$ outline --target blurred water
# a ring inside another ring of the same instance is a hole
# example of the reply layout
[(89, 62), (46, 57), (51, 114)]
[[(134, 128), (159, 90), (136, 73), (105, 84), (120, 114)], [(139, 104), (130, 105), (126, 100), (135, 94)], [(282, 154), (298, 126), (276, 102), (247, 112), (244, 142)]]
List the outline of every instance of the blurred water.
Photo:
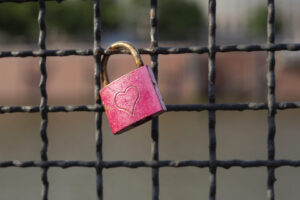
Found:
[[(250, 160), (267, 158), (267, 111), (223, 112), (219, 111), (217, 115), (217, 159), (241, 159)], [(176, 113), (164, 113), (160, 118), (160, 160), (186, 160), (191, 159), (208, 160), (208, 120), (207, 112), (188, 112)], [(95, 126), (93, 113), (50, 113), (48, 130), (49, 142), (49, 160), (95, 160)], [(40, 119), (39, 114), (21, 114), (0, 114), (0, 160), (39, 160), (41, 143), (39, 133)], [(160, 193), (161, 199), (208, 199), (209, 183), (209, 170), (190, 167), (186, 168), (160, 168)], [(217, 193), (218, 199), (266, 199), (266, 190), (267, 170), (263, 167), (250, 169), (232, 168), (228, 170), (218, 168), (217, 175)], [(151, 156), (150, 123), (145, 124), (121, 135), (115, 136), (110, 132), (106, 118), (104, 117), (103, 153), (105, 160), (149, 160)], [(124, 168), (104, 169), (104, 199), (151, 199), (151, 169), (147, 168), (130, 169)], [(49, 199), (77, 200), (82, 199), (96, 199), (96, 185), (95, 170), (87, 168), (72, 168), (68, 169), (50, 168), (49, 173), (50, 188)], [(6, 200), (25, 199), (39, 199), (41, 194), (41, 170), (37, 168), (20, 169), (16, 168), (0, 169), (0, 199)], [(299, 147), (300, 110), (290, 110), (288, 111), (279, 111), (277, 116), (276, 159), (299, 159), (300, 151)], [(298, 199), (300, 192), (298, 188), (300, 177), (299, 169), (295, 168), (284, 167), (276, 170), (278, 180), (275, 186), (277, 199)]]

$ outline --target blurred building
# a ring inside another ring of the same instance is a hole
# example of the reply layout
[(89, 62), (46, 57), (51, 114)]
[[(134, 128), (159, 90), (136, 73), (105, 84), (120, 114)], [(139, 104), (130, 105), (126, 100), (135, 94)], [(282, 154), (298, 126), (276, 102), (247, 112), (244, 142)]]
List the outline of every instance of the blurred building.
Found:
[[(259, 102), (266, 101), (267, 82), (266, 79), (266, 52), (260, 52), (251, 53), (247, 52), (233, 52), (231, 53), (222, 53), (216, 55), (216, 90), (217, 100), (221, 102), (234, 102), (238, 101), (253, 102)], [(160, 55), (158, 60), (159, 64), (159, 86), (163, 97), (168, 104), (185, 103), (207, 103), (207, 89), (208, 63), (207, 55), (188, 54), (186, 55)], [(48, 77), (47, 81), (48, 103), (51, 105), (94, 104), (94, 62), (93, 57), (71, 56), (62, 58), (58, 57), (49, 57), (47, 60), (47, 67)], [(38, 87), (40, 79), (40, 72), (38, 64), (39, 58), (4, 58), (0, 60), (0, 105), (38, 105), (40, 101), (40, 92)], [(299, 74), (300, 76), (299, 62), (281, 62), (279, 59), (276, 65), (276, 92), (278, 101), (290, 101), (300, 99), (300, 89), (296, 86), (300, 84)], [(113, 80), (122, 75), (134, 69), (134, 60), (129, 55), (121, 55), (117, 56), (112, 56), (109, 62), (108, 69), (110, 79)], [(149, 56), (143, 56), (144, 63), (150, 66), (151, 62)], [(286, 65), (290, 67), (282, 67)]]
[[(264, 6), (267, 6), (267, 1), (255, 0), (248, 1), (248, 0), (240, 1), (242, 0), (226, 0), (222, 1), (217, 1), (217, 30), (219, 35), (222, 39), (226, 39), (230, 41), (235, 42), (240, 41), (251, 42), (251, 39), (247, 38), (247, 22), (257, 8)], [(276, 36), (278, 41), (285, 42), (296, 42), (300, 40), (300, 26), (299, 22), (300, 18), (300, 14), (299, 10), (300, 6), (300, 0), (276, 0), (275, 2), (276, 16), (281, 19), (283, 25), (281, 34)], [(206, 0), (200, 0), (199, 3), (206, 13), (207, 15), (208, 1)]]

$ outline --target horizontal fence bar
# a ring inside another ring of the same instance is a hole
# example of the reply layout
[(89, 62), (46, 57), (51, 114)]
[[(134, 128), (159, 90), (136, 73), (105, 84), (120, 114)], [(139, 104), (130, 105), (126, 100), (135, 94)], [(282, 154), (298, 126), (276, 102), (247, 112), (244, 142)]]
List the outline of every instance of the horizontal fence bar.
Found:
[[(267, 103), (240, 103), (226, 104), (179, 104), (167, 105), (167, 112), (176, 111), (199, 111), (212, 110), (233, 111), (256, 110), (267, 110), (268, 108)], [(73, 106), (69, 105), (67, 106), (48, 106), (48, 112), (103, 112), (104, 110), (103, 106), (99, 105), (83, 105)], [(9, 113), (35, 113), (40, 112), (39, 106), (0, 106), (0, 114)], [(289, 109), (295, 109), (300, 108), (300, 102), (282, 102), (280, 103), (276, 103), (276, 109), (282, 110)]]
[[(24, 51), (0, 51), (0, 58), (7, 57), (30, 57), (53, 56), (72, 56), (70, 55), (79, 56), (93, 56), (93, 50), (91, 49), (75, 50), (77, 49), (65, 50), (58, 50), (42, 50), (32, 51), (28, 50)], [(234, 45), (220, 46), (216, 46), (214, 50), (217, 52), (240, 52), (273, 51), (300, 51), (300, 44), (296, 43), (291, 44), (274, 44), (266, 45), (268, 44), (256, 45)], [(172, 54), (179, 54), (192, 53), (199, 54), (208, 53), (208, 47), (204, 46), (198, 46), (192, 47), (168, 47), (146, 48), (142, 48), (138, 50), (142, 54), (165, 54), (163, 55)], [(128, 54), (129, 52), (125, 50), (120, 50), (109, 53), (104, 53), (104, 49), (99, 49), (96, 54)]]
[[(0, 3), (22, 3), (33, 2), (37, 2), (40, 0), (0, 0)], [(61, 2), (64, 0), (44, 0), (47, 1), (52, 1)]]
[[(102, 166), (101, 167), (109, 169), (109, 168), (126, 167), (124, 168), (154, 167), (172, 167), (176, 168), (185, 167), (196, 167), (203, 168), (211, 166), (209, 161), (188, 160), (184, 161), (161, 160), (159, 161), (104, 161), (98, 165)], [(0, 162), (0, 168), (17, 167), (23, 168), (34, 167), (39, 167), (43, 168), (47, 167), (57, 167), (61, 168), (80, 167), (95, 168), (97, 161), (65, 161), (59, 160), (57, 161), (6, 161)], [(272, 167), (276, 168), (281, 167), (300, 167), (300, 160), (254, 160), (250, 161), (242, 160), (216, 160), (216, 166), (226, 169), (233, 167), (249, 168), (256, 167)]]
[(32, 51), (28, 50), (24, 51), (0, 51), (0, 58), (3, 57), (33, 57), (52, 56), (69, 56), (73, 55), (82, 56), (89, 56), (93, 55), (93, 51), (90, 49), (77, 50), (73, 49), (75, 50), (42, 50)]
[[(80, 112), (78, 111), (85, 112), (94, 112), (103, 111), (103, 106), (93, 105), (81, 105), (77, 106), (48, 106), (48, 112)], [(40, 108), (37, 106), (0, 106), (0, 114), (7, 113), (35, 113), (40, 111)]]

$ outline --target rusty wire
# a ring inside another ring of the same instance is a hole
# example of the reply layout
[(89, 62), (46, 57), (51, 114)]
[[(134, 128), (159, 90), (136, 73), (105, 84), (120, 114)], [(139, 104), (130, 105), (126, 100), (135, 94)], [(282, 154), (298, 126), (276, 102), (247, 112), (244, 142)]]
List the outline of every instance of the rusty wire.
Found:
[[(47, 102), (48, 100), (46, 86), (47, 80), (46, 57), (47, 56), (42, 56), (39, 63), (41, 74), (40, 84), (39, 84), (41, 96), (40, 105), (41, 124), (40, 127), (40, 134), (42, 142), (41, 155), (41, 160), (44, 161), (48, 161), (47, 150), (48, 152), (48, 142), (47, 131), (48, 121)], [(44, 0), (39, 0), (39, 9), (38, 22), (40, 31), (39, 33), (39, 37), (38, 44), (41, 50), (46, 50), (46, 25), (45, 20), (46, 8)], [(42, 174), (41, 178), (43, 186), (42, 189), (42, 200), (47, 200), (48, 198), (49, 185), (47, 172), (48, 174), (48, 167), (42, 167)]]
[[(217, 54), (217, 52), (245, 52), (268, 51), (300, 51), (300, 44), (296, 43), (291, 44), (283, 43), (279, 44), (263, 44), (241, 45), (232, 45), (218, 46), (214, 46), (214, 50)], [(39, 50), (33, 51), (27, 50), (29, 51), (0, 51), (0, 58), (5, 57), (30, 57), (53, 56), (89, 56), (93, 55), (93, 49), (60, 49), (58, 50)], [(150, 55), (161, 54), (165, 55), (170, 54), (203, 54), (209, 52), (209, 48), (206, 46), (191, 46), (187, 47), (162, 47), (140, 48), (139, 51), (140, 54), (148, 54)], [(98, 49), (99, 54), (105, 54), (103, 48)], [(130, 53), (124, 50), (118, 52), (116, 51), (112, 53)]]
[[(42, 142), (41, 157), (41, 161), (0, 161), (0, 168), (15, 167), (25, 168), (32, 167), (37, 167), (42, 169), (42, 199), (47, 200), (49, 187), (47, 172), (50, 167), (68, 168), (75, 167), (93, 168), (96, 170), (97, 190), (97, 200), (103, 200), (103, 177), (102, 172), (103, 168), (108, 169), (118, 167), (135, 168), (144, 167), (148, 167), (152, 168), (152, 200), (159, 200), (159, 168), (164, 167), (188, 167), (209, 168), (211, 177), (210, 182), (209, 200), (215, 200), (217, 192), (216, 182), (217, 174), (217, 168), (223, 168), (228, 169), (232, 167), (250, 168), (255, 167), (266, 167), (268, 170), (267, 191), (269, 200), (275, 200), (275, 194), (274, 188), (275, 180), (275, 169), (282, 166), (300, 167), (300, 160), (275, 160), (275, 143), (276, 127), (275, 118), (277, 110), (294, 109), (300, 108), (300, 102), (276, 102), (275, 89), (275, 51), (300, 51), (300, 45), (297, 43), (287, 44), (281, 43), (276, 45), (274, 28), (275, 22), (275, 4), (274, 0), (267, 0), (268, 13), (267, 28), (267, 39), (266, 44), (238, 45), (217, 46), (216, 41), (216, 0), (209, 0), (209, 15), (208, 46), (170, 47), (163, 47), (159, 46), (157, 37), (158, 9), (158, 0), (150, 0), (150, 47), (139, 49), (140, 54), (149, 54), (151, 57), (151, 63), (156, 79), (158, 74), (158, 56), (161, 54), (187, 54), (185, 53), (203, 54), (208, 53), (208, 92), (209, 104), (197, 104), (167, 105), (168, 112), (193, 111), (197, 112), (204, 111), (208, 111), (209, 123), (209, 160), (205, 161), (197, 160), (185, 160), (181, 161), (163, 160), (159, 160), (159, 123), (156, 117), (152, 122), (151, 130), (152, 150), (151, 160), (147, 161), (104, 161), (102, 153), (102, 116), (104, 109), (98, 96), (98, 92), (101, 87), (100, 79), (101, 69), (100, 56), (104, 54), (104, 49), (101, 45), (101, 14), (100, 12), (101, 0), (94, 0), (94, 45), (93, 49), (84, 49), (50, 50), (46, 49), (46, 25), (45, 20), (46, 10), (45, 1), (56, 1), (54, 0), (0, 0), (0, 3), (13, 2), (18, 3), (35, 2), (39, 2), (39, 14), (38, 21), (40, 30), (39, 39), (39, 50), (17, 51), (0, 51), (0, 58), (11, 57), (40, 57), (41, 82), (40, 83), (41, 101), (40, 106), (0, 106), (0, 114), (11, 113), (33, 113), (40, 112), (41, 118), (40, 134)], [(215, 103), (215, 86), (216, 70), (215, 57), (217, 53), (228, 52), (238, 52), (236, 51), (249, 52), (264, 51), (268, 52), (267, 65), (267, 84), (268, 88), (267, 97), (267, 103)], [(216, 110), (233, 111), (256, 110), (268, 110), (268, 160), (254, 160), (250, 161), (242, 160), (217, 160), (216, 149)], [(47, 81), (46, 58), (50, 56), (71, 56), (69, 55), (82, 56), (94, 56), (95, 64), (94, 70), (95, 74), (95, 82), (94, 87), (96, 99), (94, 105), (64, 106), (51, 106), (47, 105), (47, 94), (46, 85)], [(47, 136), (48, 112), (95, 112), (96, 136), (96, 157), (95, 161), (78, 161), (56, 160), (48, 160), (47, 155), (48, 140)], [(129, 53), (123, 50), (115, 53)], [(55, 0), (60, 3), (63, 0)]]
[[(157, 0), (150, 0), (150, 23), (151, 27), (150, 32), (150, 49), (153, 49), (158, 47), (158, 43), (157, 34), (158, 36), (157, 23), (158, 9)], [(157, 117), (152, 120), (151, 128), (151, 132), (152, 148), (151, 147), (152, 155), (152, 161), (159, 161), (159, 122), (158, 117)], [(157, 167), (152, 167), (152, 200), (159, 200), (159, 168)], [(156, 53), (151, 55), (151, 63), (154, 75), (158, 82), (158, 54)]]

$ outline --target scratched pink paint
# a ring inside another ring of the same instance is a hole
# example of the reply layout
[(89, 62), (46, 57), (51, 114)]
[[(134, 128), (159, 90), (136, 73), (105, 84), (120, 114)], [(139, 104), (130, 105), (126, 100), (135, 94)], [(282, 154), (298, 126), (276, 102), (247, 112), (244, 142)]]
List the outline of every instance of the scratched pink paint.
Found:
[(157, 83), (154, 76), (151, 68), (147, 66), (143, 66), (122, 76), (109, 84), (100, 90), (100, 94), (102, 101), (104, 105), (107, 116), (113, 134), (120, 134), (145, 122), (152, 119), (167, 110), (166, 108), (158, 88)]

